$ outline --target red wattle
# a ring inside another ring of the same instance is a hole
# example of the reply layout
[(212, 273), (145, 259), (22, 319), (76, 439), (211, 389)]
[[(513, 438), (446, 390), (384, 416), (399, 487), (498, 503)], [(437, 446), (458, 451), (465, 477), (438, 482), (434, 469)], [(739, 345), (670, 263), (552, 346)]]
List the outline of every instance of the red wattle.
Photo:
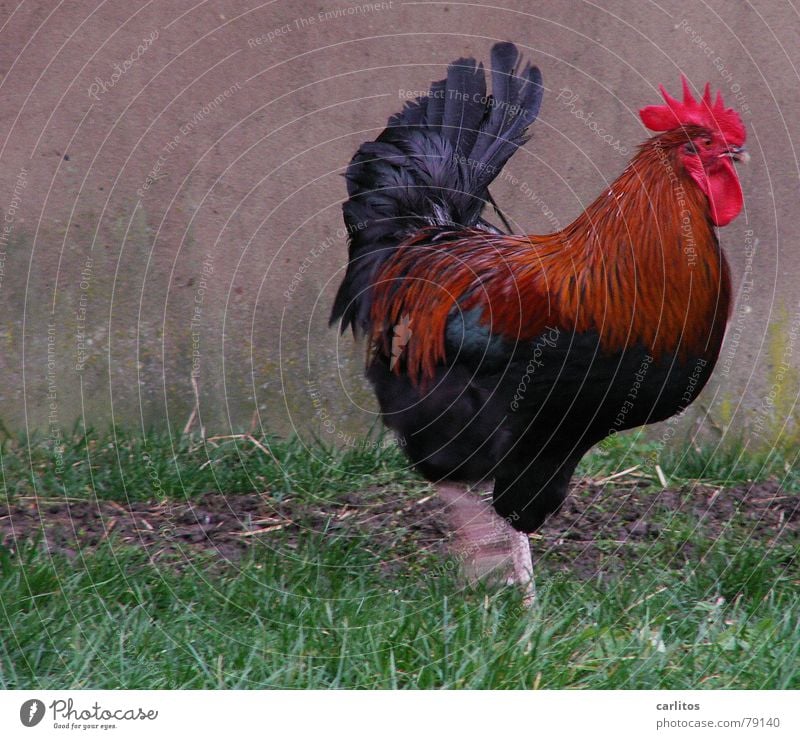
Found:
[(731, 222), (740, 212), (743, 206), (743, 194), (737, 173), (731, 160), (725, 156), (720, 162), (720, 166), (709, 176), (710, 188), (708, 195), (711, 206), (711, 214), (712, 220), (716, 226), (724, 226)]
[(737, 173), (731, 160), (727, 157), (719, 158), (711, 171), (705, 170), (699, 163), (695, 166), (687, 162), (687, 170), (706, 195), (709, 201), (712, 222), (719, 227), (727, 225), (738, 215), (743, 206), (743, 194)]

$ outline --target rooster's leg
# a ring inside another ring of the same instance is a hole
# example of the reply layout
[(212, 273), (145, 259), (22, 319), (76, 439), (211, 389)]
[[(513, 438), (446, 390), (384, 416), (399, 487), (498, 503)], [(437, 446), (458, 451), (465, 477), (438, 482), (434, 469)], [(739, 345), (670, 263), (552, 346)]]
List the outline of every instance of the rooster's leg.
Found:
[(512, 555), (515, 581), (523, 588), (523, 602), (526, 607), (533, 606), (536, 596), (535, 582), (533, 576), (533, 568), (529, 536), (523, 532), (512, 530), (511, 534), (512, 540)]
[(463, 574), (468, 581), (474, 583), (483, 578), (522, 585), (526, 605), (532, 605), (535, 595), (532, 573), (532, 561), (528, 535), (515, 530), (495, 512), (489, 503), (464, 485), (447, 483), (436, 486), (445, 506), (445, 510), (452, 533), (452, 548), (454, 556), (461, 564)]

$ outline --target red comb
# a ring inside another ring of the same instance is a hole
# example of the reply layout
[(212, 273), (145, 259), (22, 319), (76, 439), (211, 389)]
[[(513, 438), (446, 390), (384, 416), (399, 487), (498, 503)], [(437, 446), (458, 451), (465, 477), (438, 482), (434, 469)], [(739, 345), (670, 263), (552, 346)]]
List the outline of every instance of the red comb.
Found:
[(717, 92), (716, 99), (712, 102), (709, 82), (705, 87), (702, 99), (698, 101), (692, 95), (686, 77), (682, 75), (683, 101), (679, 101), (668, 94), (663, 86), (659, 88), (667, 105), (647, 106), (639, 111), (640, 116), (646, 127), (654, 131), (667, 131), (687, 125), (696, 125), (718, 131), (729, 144), (740, 146), (744, 144), (746, 137), (746, 130), (737, 112), (731, 108), (725, 108), (721, 93)]

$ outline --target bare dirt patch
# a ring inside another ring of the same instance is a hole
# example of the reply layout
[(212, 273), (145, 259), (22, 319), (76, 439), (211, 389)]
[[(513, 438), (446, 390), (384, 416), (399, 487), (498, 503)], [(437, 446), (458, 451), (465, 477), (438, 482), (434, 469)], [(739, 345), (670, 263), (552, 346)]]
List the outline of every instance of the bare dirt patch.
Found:
[[(377, 488), (343, 495), (334, 503), (315, 505), (289, 498), (277, 503), (268, 493), (225, 495), (213, 492), (188, 501), (118, 503), (102, 501), (26, 498), (0, 508), (0, 545), (13, 552), (25, 542), (35, 541), (52, 552), (70, 556), (105, 545), (131, 545), (145, 548), (153, 560), (170, 560), (199, 552), (210, 553), (222, 560), (234, 560), (257, 547), (294, 546), (309, 532), (336, 534), (342, 536), (368, 534), (376, 551), (388, 553), (386, 569), (400, 570), (422, 552), (445, 555), (449, 533), (441, 502), (434, 494), (414, 499), (404, 498), (399, 490)], [(800, 495), (783, 491), (776, 482), (753, 483), (724, 489), (699, 484), (677, 489), (662, 490), (639, 483), (624, 487), (578, 481), (560, 513), (549, 520), (532, 538), (537, 569), (571, 572), (584, 577), (594, 576), (600, 566), (614, 568), (641, 556), (643, 543), (656, 540), (673, 521), (690, 522), (698, 534), (714, 539), (731, 530), (771, 545), (797, 543), (800, 539)], [(693, 555), (689, 531), (683, 560)]]
[[(742, 484), (727, 488), (701, 484), (695, 484), (673, 489), (663, 489), (638, 482), (628, 486), (612, 487), (585, 481), (576, 486), (557, 516), (552, 517), (533, 538), (539, 541), (540, 555), (537, 567), (576, 572), (588, 578), (596, 575), (601, 564), (604, 569), (623, 569), (646, 553), (648, 543), (668, 535), (679, 544), (669, 564), (677, 568), (698, 560), (697, 541), (713, 542), (734, 533), (743, 541), (760, 542), (769, 546), (792, 544), (796, 549), (800, 540), (800, 495), (785, 491), (774, 481)], [(797, 558), (793, 556), (786, 566), (798, 566)]]

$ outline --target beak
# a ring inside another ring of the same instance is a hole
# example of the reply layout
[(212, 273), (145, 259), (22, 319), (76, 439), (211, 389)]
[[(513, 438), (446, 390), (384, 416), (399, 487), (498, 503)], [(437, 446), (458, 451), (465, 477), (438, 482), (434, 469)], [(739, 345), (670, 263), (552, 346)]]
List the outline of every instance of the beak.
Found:
[(751, 156), (744, 146), (740, 147), (732, 147), (724, 154), (721, 156), (729, 156), (733, 161), (745, 164), (749, 163)]

